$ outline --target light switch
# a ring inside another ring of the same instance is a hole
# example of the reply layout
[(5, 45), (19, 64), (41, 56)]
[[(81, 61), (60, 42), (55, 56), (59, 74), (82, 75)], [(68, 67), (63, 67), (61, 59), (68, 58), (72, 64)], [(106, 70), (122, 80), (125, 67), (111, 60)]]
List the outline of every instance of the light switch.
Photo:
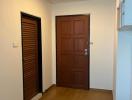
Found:
[(13, 48), (18, 48), (19, 46), (20, 45), (16, 42), (13, 42), (12, 44)]

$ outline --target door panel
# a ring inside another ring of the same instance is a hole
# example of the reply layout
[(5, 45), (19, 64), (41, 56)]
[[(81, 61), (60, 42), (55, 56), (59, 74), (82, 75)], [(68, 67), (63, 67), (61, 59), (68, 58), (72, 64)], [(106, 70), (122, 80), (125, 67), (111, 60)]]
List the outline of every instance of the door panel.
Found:
[(38, 27), (39, 27), (39, 21), (36, 19), (32, 17), (26, 15), (22, 15), (22, 47), (23, 51), (22, 49), (23, 57), (23, 77), (24, 85), (23, 83), (24, 91), (24, 100), (29, 100), (39, 93), (41, 92), (42, 88), (42, 81), (41, 76), (42, 78), (41, 67), (42, 67), (41, 64), (41, 50), (39, 49), (41, 45), (38, 44), (41, 44), (39, 40), (40, 33), (39, 33), (40, 31)]
[(90, 49), (89, 45), (90, 39), (90, 16), (81, 15), (79, 16), (62, 16), (56, 17), (56, 26), (57, 34), (56, 32), (57, 42), (57, 85), (60, 86), (64, 86), (68, 87), (79, 88), (88, 89), (89, 87), (89, 53)]

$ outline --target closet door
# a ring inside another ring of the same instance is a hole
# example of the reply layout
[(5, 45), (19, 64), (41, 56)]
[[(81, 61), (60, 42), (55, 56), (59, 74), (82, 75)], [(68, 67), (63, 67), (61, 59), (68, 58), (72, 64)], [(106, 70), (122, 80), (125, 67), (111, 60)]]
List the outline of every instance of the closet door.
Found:
[(42, 63), (38, 60), (42, 60), (38, 57), (40, 56), (39, 50), (40, 52), (39, 48), (40, 44), (39, 46), (39, 25), (38, 27), (39, 23), (38, 20), (32, 17), (26, 16), (23, 15), (22, 18), (22, 40), (23, 56), (23, 73), (24, 89), (24, 98), (25, 100), (29, 100), (39, 93), (41, 92), (42, 85), (41, 82), (42, 84), (41, 80), (42, 82), (41, 76), (42, 78), (41, 67), (42, 67), (40, 63)]

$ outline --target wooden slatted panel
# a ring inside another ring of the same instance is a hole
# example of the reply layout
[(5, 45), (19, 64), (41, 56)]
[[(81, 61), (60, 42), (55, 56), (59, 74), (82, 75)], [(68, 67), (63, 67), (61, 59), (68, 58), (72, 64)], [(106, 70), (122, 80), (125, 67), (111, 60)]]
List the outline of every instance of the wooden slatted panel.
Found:
[(38, 31), (37, 20), (31, 19), (25, 17), (25, 19), (23, 16), (22, 21), (22, 35), (23, 51), (23, 63), (24, 79), (24, 94), (25, 100), (29, 100), (34, 96), (39, 93), (39, 83), (38, 66)]

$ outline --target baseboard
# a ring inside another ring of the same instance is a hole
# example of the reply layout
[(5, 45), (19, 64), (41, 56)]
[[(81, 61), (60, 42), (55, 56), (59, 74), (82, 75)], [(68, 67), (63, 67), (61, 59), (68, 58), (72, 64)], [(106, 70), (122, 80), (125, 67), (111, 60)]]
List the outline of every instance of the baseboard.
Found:
[(110, 93), (112, 93), (112, 90), (99, 89), (94, 88), (90, 88), (90, 90), (96, 91), (100, 91)]
[(54, 87), (57, 85), (53, 84), (49, 87), (49, 88), (44, 91), (43, 94), (45, 94), (46, 93)]
[(30, 100), (38, 100), (42, 97), (42, 93), (39, 93)]

